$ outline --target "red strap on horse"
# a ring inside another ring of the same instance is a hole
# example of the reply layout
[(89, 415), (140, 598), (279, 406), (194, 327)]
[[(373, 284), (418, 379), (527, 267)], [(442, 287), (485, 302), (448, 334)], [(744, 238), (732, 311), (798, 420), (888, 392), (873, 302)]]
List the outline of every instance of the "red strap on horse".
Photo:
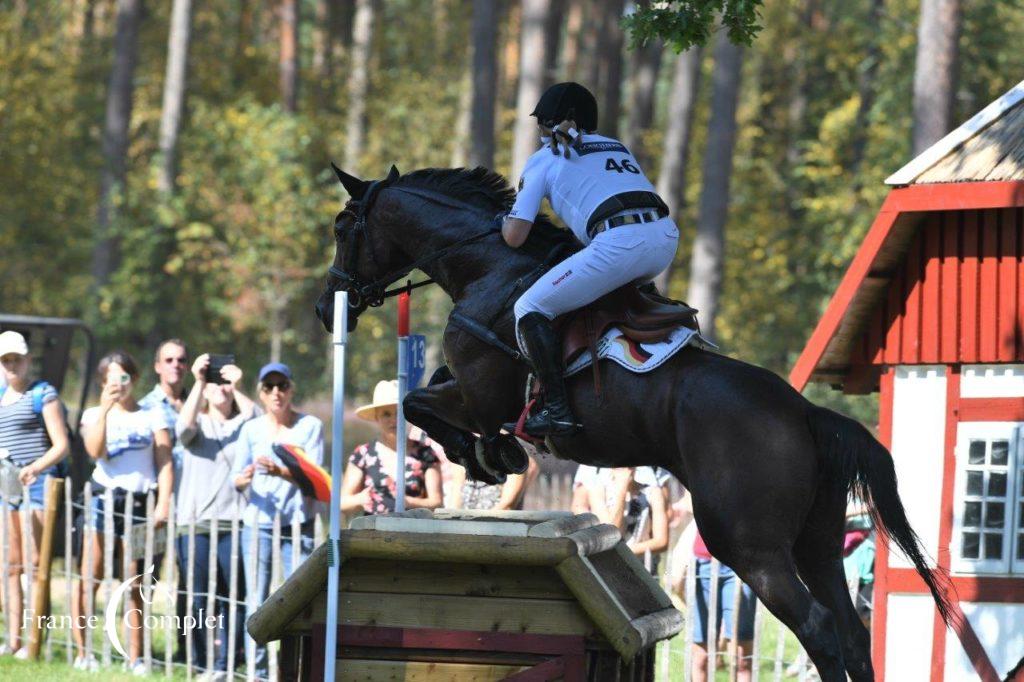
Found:
[(515, 436), (532, 443), (536, 443), (540, 440), (531, 436), (524, 431), (524, 426), (531, 410), (537, 402), (537, 398), (531, 398), (525, 405), (523, 410), (516, 423), (514, 434)]

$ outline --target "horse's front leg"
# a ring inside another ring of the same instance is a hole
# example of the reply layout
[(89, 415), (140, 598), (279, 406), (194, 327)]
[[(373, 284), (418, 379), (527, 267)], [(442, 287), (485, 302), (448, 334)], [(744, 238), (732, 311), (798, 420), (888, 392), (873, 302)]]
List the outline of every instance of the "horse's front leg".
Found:
[(504, 482), (506, 473), (522, 473), (528, 463), (528, 458), (516, 439), (506, 434), (485, 435), (481, 439), (473, 433), (475, 420), (466, 406), (463, 394), (447, 367), (441, 367), (432, 377), (426, 388), (410, 391), (403, 403), (403, 409), (407, 420), (425, 431), (430, 438), (441, 444), (450, 460), (466, 468), (470, 478), (492, 484)]

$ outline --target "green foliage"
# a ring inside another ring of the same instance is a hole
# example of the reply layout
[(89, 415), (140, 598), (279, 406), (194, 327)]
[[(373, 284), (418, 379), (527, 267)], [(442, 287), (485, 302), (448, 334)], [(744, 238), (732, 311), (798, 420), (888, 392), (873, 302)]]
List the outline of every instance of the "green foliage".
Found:
[(759, 12), (763, 4), (763, 0), (676, 0), (668, 2), (651, 3), (638, 6), (635, 12), (622, 21), (631, 34), (631, 44), (634, 49), (650, 40), (660, 38), (680, 52), (695, 46), (705, 46), (719, 21), (727, 31), (732, 42), (749, 46), (761, 29)]

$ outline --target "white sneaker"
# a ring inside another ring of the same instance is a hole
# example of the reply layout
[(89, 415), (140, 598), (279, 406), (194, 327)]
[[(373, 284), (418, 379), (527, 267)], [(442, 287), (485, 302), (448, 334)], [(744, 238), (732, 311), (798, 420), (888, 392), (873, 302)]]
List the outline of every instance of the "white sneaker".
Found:
[(130, 667), (130, 671), (132, 675), (137, 676), (146, 676), (149, 674), (144, 660), (142, 658), (138, 658)]
[(4, 656), (11, 655), (14, 653), (10, 646), (6, 643), (0, 645), (0, 656)]
[(20, 660), (28, 660), (29, 654), (27, 647), (20, 647), (14, 654), (14, 658)]
[(99, 666), (98, 662), (92, 654), (87, 656), (76, 656), (73, 663), (73, 669), (86, 672), (98, 672)]

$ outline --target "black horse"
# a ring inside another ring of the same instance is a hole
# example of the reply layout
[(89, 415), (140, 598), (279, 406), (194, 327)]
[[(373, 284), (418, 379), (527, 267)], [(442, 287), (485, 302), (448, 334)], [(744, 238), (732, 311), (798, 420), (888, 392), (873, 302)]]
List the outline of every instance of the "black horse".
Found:
[[(825, 681), (873, 680), (868, 635), (848, 594), (841, 557), (847, 496), (854, 493), (869, 503), (877, 526), (913, 561), (948, 624), (950, 613), (945, 577), (929, 570), (897, 492), (895, 473), (888, 451), (858, 422), (810, 403), (774, 373), (712, 352), (686, 347), (665, 364), (647, 375), (636, 375), (613, 363), (600, 363), (600, 395), (586, 372), (567, 380), (572, 407), (584, 427), (578, 434), (548, 443), (558, 455), (586, 464), (610, 467), (649, 465), (667, 468), (692, 492), (695, 517), (709, 550), (750, 585), (764, 604), (795, 633)], [(451, 373), (439, 372), (428, 387), (410, 392), (404, 403), (405, 414), (476, 475), (487, 479), (491, 466), (482, 471), (479, 462), (518, 462), (510, 437), (500, 433), (502, 424), (516, 419), (523, 407), (527, 365), (516, 356), (511, 303), (545, 268), (580, 246), (569, 234), (539, 217), (525, 246), (514, 250), (502, 242), (493, 217), (509, 208), (515, 195), (501, 176), (482, 169), (422, 170), (401, 176), (394, 167), (386, 179), (368, 183), (334, 169), (351, 198), (335, 221), (337, 251), (316, 314), (330, 329), (334, 290), (350, 292), (350, 327), (368, 305), (379, 305), (391, 293), (384, 289), (416, 268), (428, 274), (453, 300), (456, 305), (444, 333), (443, 350)]]

